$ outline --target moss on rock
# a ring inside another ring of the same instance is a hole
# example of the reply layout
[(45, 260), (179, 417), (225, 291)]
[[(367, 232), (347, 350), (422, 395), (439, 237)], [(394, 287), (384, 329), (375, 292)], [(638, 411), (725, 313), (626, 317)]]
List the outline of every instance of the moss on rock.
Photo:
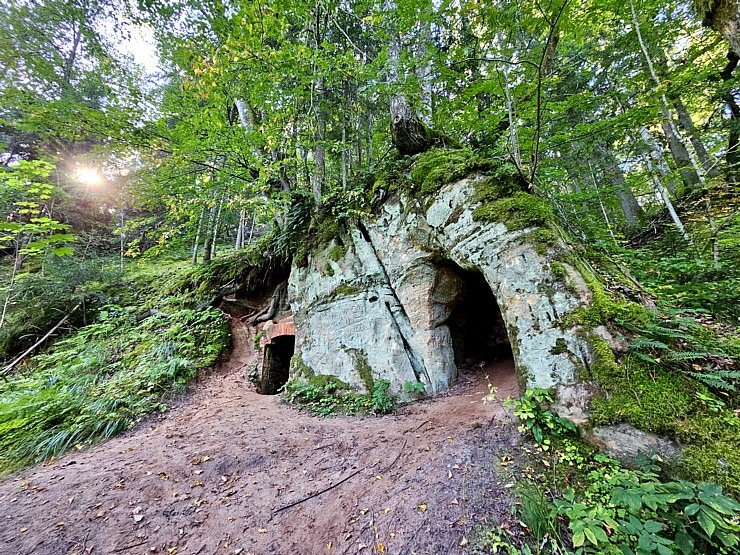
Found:
[(435, 148), (422, 153), (415, 163), (411, 171), (411, 179), (415, 186), (419, 187), (421, 194), (426, 196), (434, 194), (444, 185), (463, 178), (475, 170), (489, 169), (492, 163), (468, 149), (445, 149)]
[(548, 201), (538, 197), (522, 191), (518, 191), (509, 197), (501, 198), (490, 203), (483, 204), (473, 211), (473, 218), (477, 221), (500, 222), (505, 224), (507, 229), (511, 231), (531, 227), (544, 225), (551, 221), (553, 217), (552, 209)]

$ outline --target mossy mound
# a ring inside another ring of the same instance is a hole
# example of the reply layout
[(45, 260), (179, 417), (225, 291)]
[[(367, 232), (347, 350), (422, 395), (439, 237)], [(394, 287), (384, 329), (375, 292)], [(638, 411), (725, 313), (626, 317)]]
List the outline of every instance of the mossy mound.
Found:
[(420, 154), (411, 171), (411, 179), (422, 195), (427, 196), (435, 194), (446, 184), (462, 179), (474, 171), (484, 171), (493, 169), (493, 162), (481, 156), (469, 149), (461, 149), (451, 150), (435, 148)]
[(497, 222), (504, 223), (509, 231), (545, 225), (553, 219), (552, 208), (547, 200), (522, 191), (517, 191), (511, 196), (499, 199), (489, 203), (485, 203), (474, 210), (473, 217), (476, 221)]

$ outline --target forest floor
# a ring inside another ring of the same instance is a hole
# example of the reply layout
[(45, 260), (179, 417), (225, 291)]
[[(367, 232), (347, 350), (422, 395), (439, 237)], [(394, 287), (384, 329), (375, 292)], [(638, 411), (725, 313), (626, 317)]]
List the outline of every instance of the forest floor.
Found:
[(492, 363), (480, 370), (462, 372), (457, 384), (446, 394), (429, 400), (401, 405), (389, 416), (317, 418), (281, 402), (278, 396), (259, 396), (245, 376), (253, 358), (251, 330), (234, 319), (234, 344), (230, 358), (200, 379), (192, 391), (167, 412), (110, 441), (27, 470), (0, 483), (0, 554), (9, 555), (166, 554), (170, 555), (367, 553), (452, 555), (468, 553), (477, 527), (504, 524), (511, 518), (514, 456), (521, 450), (521, 439), (510, 414), (497, 402), (483, 404), (482, 397), (488, 393), (486, 375), (498, 389), (499, 398), (519, 395), (511, 361)]

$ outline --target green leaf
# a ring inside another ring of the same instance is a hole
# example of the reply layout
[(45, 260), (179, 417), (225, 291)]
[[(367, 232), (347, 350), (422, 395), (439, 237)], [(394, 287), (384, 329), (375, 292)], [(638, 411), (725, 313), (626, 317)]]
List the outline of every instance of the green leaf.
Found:
[(697, 519), (700, 525), (704, 530), (708, 536), (712, 536), (715, 530), (716, 526), (714, 521), (704, 508), (698, 513)]
[(592, 544), (597, 545), (598, 545), (598, 541), (593, 531), (589, 528), (584, 528), (584, 533), (586, 537)]
[(61, 257), (66, 256), (72, 255), (74, 254), (74, 250), (68, 247), (63, 247), (55, 249), (52, 252), (53, 255)]
[(664, 529), (662, 523), (652, 520), (648, 520), (643, 523), (644, 529), (652, 534), (656, 534)]
[(582, 547), (585, 542), (585, 535), (583, 530), (576, 532), (573, 534), (572, 541), (574, 547)]
[(694, 540), (684, 529), (677, 531), (675, 538), (675, 542), (678, 547), (684, 555), (689, 555), (693, 552), (694, 548)]

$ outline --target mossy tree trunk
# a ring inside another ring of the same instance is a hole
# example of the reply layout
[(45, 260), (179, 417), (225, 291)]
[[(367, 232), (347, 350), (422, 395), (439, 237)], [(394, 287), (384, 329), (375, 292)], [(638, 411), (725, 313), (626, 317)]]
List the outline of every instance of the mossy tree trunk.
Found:
[(393, 143), (402, 155), (412, 155), (417, 154), (426, 150), (431, 146), (431, 133), (414, 111), (404, 93), (392, 98), (390, 105), (391, 117), (391, 131)]

